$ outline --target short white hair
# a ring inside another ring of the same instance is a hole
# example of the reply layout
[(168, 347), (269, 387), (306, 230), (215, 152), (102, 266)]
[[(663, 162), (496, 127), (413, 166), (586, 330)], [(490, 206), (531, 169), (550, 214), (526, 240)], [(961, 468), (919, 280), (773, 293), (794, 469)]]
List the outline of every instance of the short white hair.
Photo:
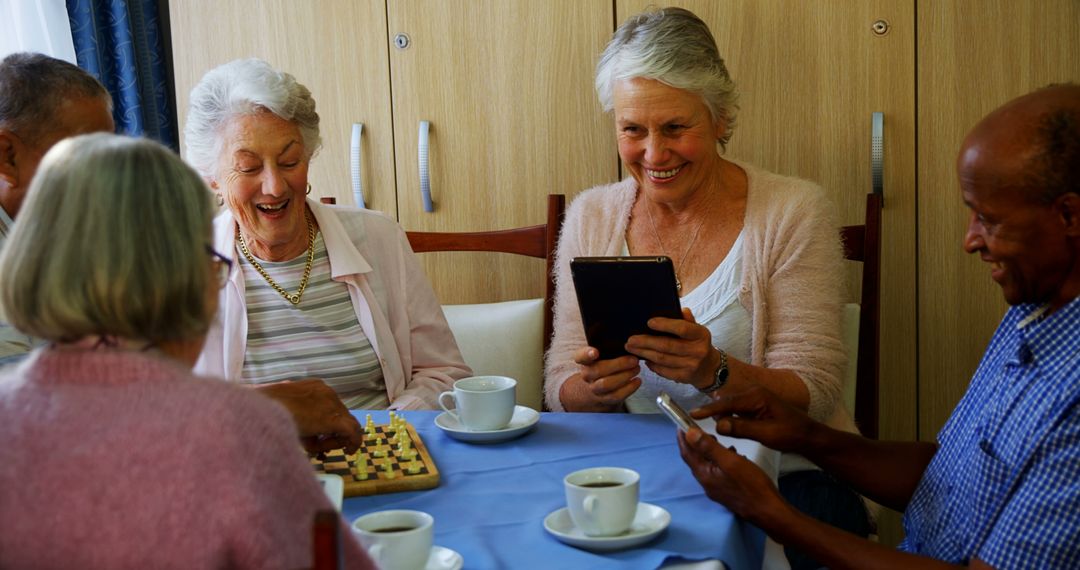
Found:
[(99, 132), (62, 140), (45, 155), (28, 191), (25, 203), (0, 254), (0, 311), (15, 328), (27, 334), (59, 343), (89, 336), (113, 336), (152, 342), (193, 340), (206, 332), (213, 317), (208, 289), (215, 278), (207, 252), (214, 208), (211, 194), (200, 176), (173, 152), (156, 142)]
[(651, 79), (701, 96), (714, 122), (724, 122), (725, 134), (718, 142), (725, 148), (733, 132), (738, 105), (737, 89), (720, 55), (713, 36), (705, 23), (690, 11), (679, 8), (652, 9), (630, 17), (618, 28), (602, 54), (597, 66), (595, 85), (603, 109), (608, 113), (614, 109), (614, 84), (619, 81), (636, 78)]
[(265, 110), (297, 125), (303, 140), (305, 159), (311, 159), (321, 147), (321, 141), (316, 103), (309, 89), (297, 81), (293, 75), (276, 70), (267, 62), (256, 58), (232, 60), (207, 72), (191, 92), (185, 130), (186, 159), (204, 177), (211, 178), (225, 142), (221, 137), (225, 125), (236, 116), (253, 114)]

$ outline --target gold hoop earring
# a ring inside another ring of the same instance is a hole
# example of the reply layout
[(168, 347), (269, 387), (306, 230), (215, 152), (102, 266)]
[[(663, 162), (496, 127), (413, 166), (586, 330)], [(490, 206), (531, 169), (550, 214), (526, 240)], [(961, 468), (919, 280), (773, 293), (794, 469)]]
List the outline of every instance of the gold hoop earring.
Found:
[(312, 187), (310, 183), (307, 183), (306, 194), (309, 196), (312, 190)]

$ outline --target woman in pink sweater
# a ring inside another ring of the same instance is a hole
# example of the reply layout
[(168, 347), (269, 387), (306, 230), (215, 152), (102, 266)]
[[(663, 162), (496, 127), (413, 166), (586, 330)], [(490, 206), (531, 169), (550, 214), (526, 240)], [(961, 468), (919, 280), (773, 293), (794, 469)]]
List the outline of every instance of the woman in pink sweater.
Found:
[[(312, 564), (312, 524), (317, 510), (332, 508), (312, 474), (286, 410), (257, 393), (224, 383), (194, 377), (190, 371), (217, 307), (217, 291), (229, 261), (209, 249), (212, 209), (210, 196), (198, 175), (167, 149), (149, 141), (97, 133), (60, 142), (45, 156), (18, 220), (0, 256), (0, 308), (17, 329), (50, 342), (20, 364), (0, 371), (0, 535), (0, 568), (302, 568)], [(342, 522), (345, 559), (349, 567), (373, 568)]]
[[(780, 176), (723, 157), (723, 149), (731, 137), (737, 108), (735, 88), (706, 24), (685, 9), (665, 8), (630, 17), (615, 33), (598, 63), (596, 85), (603, 107), (614, 114), (620, 157), (631, 176), (622, 182), (589, 190), (578, 196), (568, 209), (556, 256), (555, 334), (546, 360), (546, 400), (551, 410), (656, 412), (655, 395), (666, 391), (687, 410), (711, 402), (711, 398), (759, 384), (832, 426), (855, 429), (840, 401), (845, 356), (840, 334), (842, 260), (837, 230), (820, 187), (805, 181)], [(587, 345), (568, 264), (575, 256), (668, 256), (674, 266), (685, 319), (652, 319), (649, 327), (675, 336), (635, 335), (624, 345), (629, 355), (601, 361), (597, 350)], [(780, 489), (788, 499), (811, 514), (865, 535), (869, 529), (866, 513), (857, 495), (833, 482), (802, 457), (786, 455), (781, 459)], [(794, 557), (794, 567), (818, 567)]]

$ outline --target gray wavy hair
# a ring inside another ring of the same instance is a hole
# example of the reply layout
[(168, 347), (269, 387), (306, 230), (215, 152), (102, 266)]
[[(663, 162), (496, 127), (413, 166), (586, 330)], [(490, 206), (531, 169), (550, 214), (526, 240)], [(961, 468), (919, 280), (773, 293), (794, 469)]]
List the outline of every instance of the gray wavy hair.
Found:
[(256, 58), (232, 60), (207, 72), (191, 92), (188, 113), (184, 131), (186, 151), (185, 158), (204, 177), (211, 178), (224, 144), (221, 135), (224, 126), (235, 116), (267, 110), (299, 127), (303, 140), (305, 159), (311, 160), (321, 146), (318, 115), (315, 101), (309, 89), (297, 81), (293, 75), (274, 69), (269, 63)]
[(208, 289), (215, 278), (206, 249), (210, 236), (214, 209), (211, 196), (199, 175), (172, 151), (156, 142), (99, 132), (67, 139), (57, 144), (45, 155), (28, 191), (26, 201), (0, 255), (0, 311), (13, 326), (26, 334), (57, 342), (73, 341), (88, 336), (113, 336), (152, 342), (193, 340), (206, 332), (213, 317)]
[(617, 81), (636, 78), (651, 79), (701, 96), (714, 122), (724, 121), (726, 134), (718, 141), (724, 149), (733, 132), (738, 106), (738, 92), (720, 55), (713, 36), (705, 23), (690, 11), (680, 8), (663, 8), (649, 10), (629, 18), (617, 29), (601, 56), (597, 66), (595, 85), (603, 109), (607, 112), (613, 111), (613, 88)]

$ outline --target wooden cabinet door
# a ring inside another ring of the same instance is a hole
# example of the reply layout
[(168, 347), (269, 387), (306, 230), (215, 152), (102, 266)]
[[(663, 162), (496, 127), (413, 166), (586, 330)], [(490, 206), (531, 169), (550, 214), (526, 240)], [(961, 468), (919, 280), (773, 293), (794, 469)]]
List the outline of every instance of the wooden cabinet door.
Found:
[(1075, 82), (1080, 76), (1080, 3), (1073, 0), (1044, 0), (1037, 2), (1017, 2), (1005, 0), (918, 1), (919, 189), (918, 225), (920, 270), (919, 275), (919, 437), (932, 441), (965, 391), (991, 336), (1007, 308), (1000, 287), (990, 279), (988, 266), (976, 256), (963, 253), (962, 242), (969, 215), (962, 201), (954, 165), (964, 136), (981, 118), (1010, 99), (1052, 83)]
[(184, 128), (190, 91), (207, 70), (231, 60), (244, 57), (261, 57), (278, 69), (289, 72), (312, 91), (321, 120), (322, 151), (312, 160), (309, 179), (313, 195), (335, 197), (339, 204), (353, 204), (350, 154), (353, 123), (363, 123), (361, 165), (362, 185), (367, 206), (396, 216), (397, 207), (393, 160), (393, 146), (385, 1), (381, 0), (258, 0), (186, 0), (169, 4), (179, 124)]
[[(563, 193), (570, 198), (584, 188), (616, 180), (618, 160), (612, 120), (602, 112), (592, 86), (595, 61), (613, 30), (612, 5), (608, 0), (480, 0), (436, 2), (397, 0), (387, 3), (389, 30), (400, 223), (408, 230), (445, 231), (489, 230), (543, 223), (546, 217), (546, 194)], [(449, 253), (420, 256), (443, 304), (543, 296), (544, 262), (510, 255)], [(418, 149), (419, 121), (430, 121), (429, 171), (434, 212), (424, 212), (420, 193)], [(408, 46), (399, 48), (392, 38), (408, 36)]]
[[(741, 95), (737, 123), (727, 154), (779, 173), (817, 181), (829, 193), (842, 225), (863, 223), (866, 195), (871, 189), (871, 113), (884, 112), (884, 192), (881, 309), (881, 346), (880, 433), (883, 438), (913, 439), (915, 435), (915, 288), (914, 15), (913, 3), (888, 1), (801, 2), (778, 0), (675, 1), (669, 3), (690, 9), (708, 24)], [(648, 0), (617, 0), (617, 22), (653, 4)], [(860, 264), (849, 262), (849, 289), (852, 301), (858, 300)], [(885, 34), (875, 33), (875, 21), (888, 23)]]

